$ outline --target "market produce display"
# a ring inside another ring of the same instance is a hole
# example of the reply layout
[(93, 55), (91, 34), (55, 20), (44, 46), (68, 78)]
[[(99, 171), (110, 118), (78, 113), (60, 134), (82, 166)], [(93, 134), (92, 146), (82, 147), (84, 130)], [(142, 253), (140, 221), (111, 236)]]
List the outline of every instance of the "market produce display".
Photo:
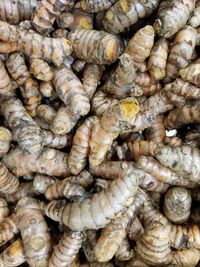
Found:
[(200, 267), (200, 0), (195, 0), (0, 0), (0, 267), (156, 267)]

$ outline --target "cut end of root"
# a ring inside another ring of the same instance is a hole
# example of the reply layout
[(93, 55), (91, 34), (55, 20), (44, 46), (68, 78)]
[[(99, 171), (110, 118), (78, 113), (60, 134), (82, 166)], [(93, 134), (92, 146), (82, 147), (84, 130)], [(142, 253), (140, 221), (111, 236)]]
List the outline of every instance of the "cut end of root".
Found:
[(111, 22), (112, 21), (114, 17), (114, 13), (110, 10), (109, 9), (106, 13), (105, 17), (107, 20), (107, 21)]
[(87, 19), (83, 19), (81, 22), (81, 27), (84, 29), (88, 30), (92, 30), (92, 26), (90, 22), (89, 24), (89, 21)]
[(107, 44), (107, 56), (108, 60), (112, 62), (114, 59), (115, 61), (116, 56), (116, 52), (118, 49), (117, 44), (115, 39), (113, 40), (109, 40)]
[(108, 35), (107, 38), (108, 38), (105, 43), (106, 43), (105, 56), (106, 60), (107, 58), (107, 63), (109, 63), (109, 64), (117, 60), (123, 52), (124, 48), (124, 46), (122, 42), (119, 38), (113, 38), (113, 36)]
[(12, 140), (12, 136), (9, 130), (3, 127), (0, 127), (0, 140), (7, 141), (8, 141), (8, 142)]
[(22, 240), (19, 240), (15, 241), (15, 245), (14, 242), (9, 251), (9, 255), (12, 257), (17, 257), (18, 253), (19, 255), (20, 253), (24, 248), (23, 249), (23, 245), (21, 241)]
[(126, 0), (120, 0), (120, 6), (123, 12), (126, 13), (130, 10), (131, 6), (130, 1)]
[(125, 120), (127, 121), (131, 121), (136, 114), (140, 111), (140, 108), (138, 102), (137, 103), (136, 99), (132, 98), (128, 98), (124, 100), (120, 103), (120, 108), (123, 114)]

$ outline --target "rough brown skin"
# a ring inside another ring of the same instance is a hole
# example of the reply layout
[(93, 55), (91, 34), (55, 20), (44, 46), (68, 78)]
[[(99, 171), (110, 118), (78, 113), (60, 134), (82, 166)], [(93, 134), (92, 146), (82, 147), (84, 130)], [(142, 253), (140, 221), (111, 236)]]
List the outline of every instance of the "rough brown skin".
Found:
[(0, 222), (1, 224), (4, 220), (4, 219), (8, 217), (10, 212), (8, 206), (8, 205), (6, 200), (2, 198), (0, 198)]
[(73, 176), (70, 176), (70, 181), (75, 183), (79, 185), (85, 189), (86, 189), (93, 184), (94, 180), (93, 176), (85, 169), (86, 170), (84, 170), (77, 175)]
[(71, 265), (75, 260), (79, 251), (80, 247), (81, 249), (82, 242), (84, 239), (84, 234), (80, 232), (75, 232), (71, 231), (69, 232), (65, 232), (60, 240), (58, 245), (54, 247), (54, 250), (49, 262), (49, 267), (64, 267), (71, 266)]
[(92, 129), (97, 119), (95, 116), (91, 116), (93, 117), (88, 117), (78, 129), (77, 129), (73, 139), (73, 144), (70, 151), (68, 159), (68, 165), (70, 170), (73, 174), (77, 174), (84, 169), (88, 155), (89, 155), (89, 144), (90, 142)]
[(175, 148), (171, 148), (166, 146), (160, 147), (156, 149), (156, 158), (164, 165), (168, 167), (179, 175), (181, 175), (187, 180), (195, 183), (199, 183), (200, 175), (200, 151), (199, 149), (195, 147), (191, 147), (187, 145)]
[(5, 68), (4, 64), (1, 59), (0, 62), (0, 95), (9, 96), (13, 96), (15, 95), (10, 78)]
[(53, 82), (58, 95), (65, 105), (70, 108), (71, 112), (72, 112), (77, 115), (85, 115), (89, 112), (90, 108), (89, 100), (85, 92), (84, 93), (84, 88), (82, 84), (76, 75), (70, 69), (63, 66), (59, 69), (55, 70), (54, 73)]
[(4, 164), (0, 163), (0, 192), (7, 194), (16, 192), (18, 188), (19, 184), (19, 181), (17, 177), (10, 172), (9, 171)]
[(134, 83), (135, 78), (136, 74), (136, 68), (133, 61), (132, 60), (131, 56), (124, 52), (120, 58), (120, 61), (118, 66), (116, 70), (110, 78), (105, 84), (103, 87), (103, 89), (106, 93), (110, 94), (115, 98), (122, 99), (129, 96), (137, 96), (142, 95), (142, 90), (139, 90), (135, 84)]
[(119, 161), (105, 161), (100, 164), (101, 165), (96, 166), (90, 165), (89, 166), (90, 173), (94, 176), (99, 177), (101, 177), (105, 179), (112, 180), (123, 177), (123, 176), (126, 172), (130, 170), (134, 170), (135, 172), (134, 165), (132, 162), (124, 161), (125, 162)]
[(26, 262), (26, 256), (23, 244), (21, 240), (19, 239), (18, 239), (15, 241), (0, 254), (0, 265), (2, 266), (11, 267), (18, 266)]
[(141, 79), (141, 77), (138, 77), (137, 68), (139, 65), (144, 63), (145, 59), (149, 56), (151, 48), (152, 48), (154, 39), (154, 31), (152, 26), (147, 26), (136, 32), (136, 33), (131, 39), (128, 43), (125, 51), (120, 58), (120, 61), (116, 70), (111, 76), (108, 80), (103, 87), (103, 90), (108, 93), (113, 95), (113, 97), (117, 98), (122, 99), (128, 96), (139, 96), (143, 94), (143, 91), (138, 83)]
[[(154, 192), (158, 194), (163, 193), (165, 193), (169, 187), (169, 184), (158, 180), (155, 176), (153, 176), (150, 174), (146, 172), (143, 172), (143, 176), (141, 174), (140, 183), (141, 188), (153, 193)], [(142, 180), (142, 176), (143, 178), (144, 176), (144, 180)]]
[(52, 131), (46, 130), (42, 130), (42, 131), (44, 135), (44, 146), (53, 148), (57, 149), (61, 149), (66, 147), (70, 147), (72, 144), (72, 135), (68, 134), (64, 135), (55, 135)]
[(72, 0), (50, 0), (52, 1), (45, 0), (41, 0), (43, 1), (38, 2), (35, 10), (33, 16), (32, 21), (35, 28), (38, 32), (43, 33), (44, 33), (48, 31), (52, 28), (53, 24), (56, 19), (61, 13), (63, 11), (72, 3), (74, 3), (74, 1)]
[[(120, 178), (111, 182), (107, 189), (95, 194), (90, 198), (86, 198), (80, 203), (71, 203), (65, 206), (65, 208), (59, 208), (58, 213), (59, 221), (70, 228), (75, 231), (81, 231), (85, 229), (98, 229), (104, 227), (113, 219), (114, 219), (117, 213), (121, 211), (132, 203), (134, 199), (137, 192), (138, 184), (138, 178), (133, 173), (129, 173), (122, 178)], [(123, 194), (121, 193), (123, 190)]]
[(195, 9), (194, 9), (193, 13), (190, 18), (188, 22), (188, 24), (192, 26), (194, 28), (198, 28), (196, 27), (200, 26), (200, 17), (199, 19), (200, 15), (200, 2), (198, 1), (196, 1)]
[[(192, 189), (196, 185), (181, 176), (178, 176), (178, 174), (172, 171), (168, 168), (163, 165), (156, 160), (150, 157), (142, 156), (141, 156), (137, 163), (137, 167), (142, 169), (146, 172), (152, 175), (157, 179), (162, 182), (167, 183), (171, 185), (183, 186), (189, 188), (191, 187)], [(158, 150), (159, 152), (159, 149), (156, 149), (156, 151)]]
[(187, 266), (193, 267), (197, 266), (200, 259), (200, 255), (199, 250), (195, 249), (185, 249), (181, 250), (172, 252), (173, 257), (172, 262), (173, 265), (171, 266), (176, 266), (189, 267)]
[(23, 106), (20, 100), (14, 97), (9, 97), (11, 98), (2, 98), (0, 99), (1, 107), (1, 111), (13, 132), (15, 132), (16, 139), (20, 147), (24, 150), (32, 154), (34, 154), (38, 153), (42, 150), (43, 146), (43, 134), (41, 130)]
[(153, 222), (155, 222), (160, 221), (163, 225), (167, 223), (168, 225), (168, 221), (161, 212), (158, 211), (157, 208), (155, 208), (154, 204), (149, 194), (146, 191), (146, 200), (145, 200), (143, 205), (141, 208), (140, 213), (140, 217), (139, 217), (142, 224), (145, 228), (147, 228), (153, 224)]
[(31, 59), (30, 62), (30, 73), (34, 75), (33, 76), (39, 80), (43, 81), (47, 81), (47, 82), (52, 80), (53, 76), (53, 71), (51, 67), (50, 67), (48, 63), (41, 59)]
[[(55, 66), (60, 66), (63, 62), (66, 56), (70, 55), (72, 51), (72, 48), (68, 40), (64, 38), (53, 38), (43, 37), (42, 35), (38, 34), (31, 30), (24, 30), (19, 27), (12, 25), (6, 23), (1, 21), (0, 24), (0, 39), (4, 42), (1, 42), (1, 46), (0, 51), (1, 52), (5, 53), (5, 51), (10, 52), (18, 51), (24, 53), (27, 57), (36, 58), (42, 59), (50, 63), (52, 62)], [(11, 44), (7, 42), (12, 42)]]
[[(185, 254), (187, 258), (187, 253), (190, 250), (184, 248), (191, 248), (195, 252), (199, 247), (199, 235), (200, 237), (199, 227), (196, 225), (183, 226), (181, 225), (172, 225), (159, 211), (154, 208), (150, 199), (147, 195), (146, 200), (143, 205), (141, 211), (141, 219), (144, 225), (146, 230), (143, 235), (142, 238), (137, 241), (136, 248), (136, 252), (140, 257), (143, 261), (151, 265), (156, 266), (162, 261), (179, 262), (186, 262), (185, 265), (180, 264), (180, 266), (184, 266), (186, 267), (191, 265), (187, 265), (187, 260), (184, 256)], [(158, 241), (156, 236), (157, 231), (164, 237)], [(171, 247), (180, 250), (176, 251), (170, 249)], [(184, 255), (181, 258), (181, 253)], [(135, 266), (134, 264), (129, 266)], [(177, 266), (176, 264), (171, 266)], [(165, 239), (165, 243), (163, 242)]]
[(39, 206), (37, 200), (30, 198), (22, 198), (17, 204), (16, 209), (16, 213), (18, 222), (18, 226), (21, 234), (23, 243), (27, 258), (27, 261), (30, 266), (42, 266), (47, 267), (51, 251), (51, 237), (48, 231), (48, 227), (43, 216)]
[(200, 148), (200, 140), (199, 131), (197, 130), (194, 130), (190, 131), (186, 134), (185, 139), (186, 140), (184, 140), (186, 144), (189, 144)]
[(91, 104), (91, 108), (93, 112), (96, 116), (100, 116), (104, 114), (107, 110), (113, 106), (118, 102), (117, 99), (111, 98), (106, 95), (107, 94), (100, 90), (98, 91), (97, 91), (92, 99)]
[(109, 34), (103, 31), (81, 29), (79, 30), (75, 30), (70, 32), (68, 37), (70, 42), (71, 42), (74, 52), (75, 53), (77, 58), (82, 59), (89, 63), (94, 63), (102, 65), (109, 64), (116, 61), (118, 57), (122, 54), (123, 50), (123, 45), (121, 39), (118, 37), (114, 35)]
[(169, 38), (172, 36), (182, 28), (186, 23), (195, 7), (195, 1), (193, 0), (174, 0), (172, 1), (166, 0), (161, 2), (157, 15), (157, 17), (154, 23), (154, 27), (158, 35), (165, 38)]
[(100, 1), (100, 2), (97, 0), (82, 0), (76, 4), (77, 9), (80, 6), (81, 9), (87, 12), (92, 13), (97, 13), (107, 9), (118, 0), (110, 0)]
[(132, 240), (136, 240), (135, 241), (139, 239), (144, 232), (144, 229), (139, 219), (137, 218), (139, 217), (135, 217), (132, 221), (128, 228), (128, 234), (127, 232), (128, 237)]
[(41, 129), (46, 130), (50, 130), (50, 125), (47, 123), (43, 121), (43, 120), (36, 116), (35, 118), (34, 116), (34, 120)]
[(117, 2), (112, 6), (112, 7), (108, 9), (103, 19), (103, 25), (104, 29), (110, 32), (114, 33), (118, 33), (122, 32), (127, 28), (132, 25), (136, 23), (139, 19), (147, 17), (155, 10), (159, 3), (159, 1), (157, 0), (150, 0), (143, 2), (128, 0), (121, 0)]
[(70, 31), (78, 29), (83, 29), (92, 30), (93, 28), (93, 20), (91, 15), (85, 12), (79, 10), (75, 10), (73, 13), (65, 12), (62, 13), (57, 19), (57, 23), (59, 27), (60, 28), (69, 29)]
[(120, 214), (110, 223), (104, 228), (102, 230), (99, 238), (94, 248), (95, 255), (98, 261), (103, 262), (109, 261), (115, 254), (118, 250), (121, 244), (126, 236), (126, 232), (128, 225), (130, 222), (136, 215), (139, 209), (143, 203), (144, 199), (142, 191), (138, 191), (132, 204), (128, 207), (126, 211)]
[[(83, 71), (85, 66), (86, 66), (86, 61), (78, 59), (76, 60), (75, 60), (72, 66), (73, 69), (78, 73)], [(98, 66), (100, 65), (93, 64), (95, 65), (91, 64), (87, 64), (90, 66), (91, 65), (100, 67)], [(84, 78), (83, 81), (84, 83)], [(86, 78), (88, 78), (87, 76)]]
[(11, 76), (16, 82), (17, 84), (20, 88), (21, 93), (24, 100), (24, 105), (29, 114), (33, 117), (36, 116), (36, 110), (41, 101), (41, 97), (40, 93), (38, 89), (38, 85), (37, 81), (32, 78), (30, 73), (26, 65), (24, 57), (22, 56), (18, 53), (13, 53), (8, 59), (6, 62), (6, 66)]
[(95, 192), (99, 192), (103, 189), (107, 188), (109, 184), (110, 181), (105, 179), (100, 178), (96, 178), (98, 179), (95, 179)]
[(137, 33), (131, 38), (131, 39), (128, 43), (128, 44), (125, 50), (125, 53), (130, 54), (135, 64), (139, 66), (143, 63), (147, 57), (149, 57), (152, 46), (153, 47), (155, 32), (152, 26), (148, 25), (135, 32)]
[(57, 222), (59, 222), (60, 221), (59, 212), (63, 211), (65, 209), (66, 205), (66, 200), (54, 200), (50, 202), (46, 205), (45, 204), (44, 210), (44, 214), (53, 220)]
[(56, 30), (52, 33), (52, 35), (51, 36), (55, 38), (62, 38), (62, 37), (66, 39), (68, 38), (69, 31), (65, 29), (60, 29), (60, 28)]
[(148, 69), (152, 77), (156, 80), (162, 80), (165, 76), (165, 70), (167, 62), (169, 44), (167, 40), (163, 38), (160, 38), (159, 40), (155, 42), (150, 54), (148, 61)]
[(183, 80), (191, 83), (197, 86), (198, 87), (200, 87), (200, 62), (197, 61), (196, 63), (195, 61), (189, 65), (185, 68), (180, 70), (180, 74)]
[[(70, 132), (74, 127), (79, 119), (80, 119), (80, 115), (75, 114), (71, 111), (70, 111), (69, 107), (67, 107), (63, 105), (61, 105), (61, 106), (58, 110), (51, 124), (50, 130), (51, 128), (51, 130), (54, 134), (63, 135)], [(80, 101), (79, 103), (81, 103)]]
[(111, 147), (107, 153), (106, 156), (106, 160), (113, 160), (111, 159), (116, 158), (120, 160), (128, 160), (128, 156), (125, 155), (127, 151), (126, 150), (123, 146), (119, 146), (117, 142), (118, 141), (114, 141)]
[[(170, 237), (171, 225), (165, 217), (157, 210), (156, 210), (152, 204), (150, 197), (146, 193), (146, 198), (142, 207), (140, 211), (141, 215), (140, 216), (141, 221), (145, 228), (145, 232), (137, 242), (135, 247), (136, 255), (143, 261), (151, 266), (156, 266), (168, 264), (171, 262), (172, 258), (170, 246)], [(160, 236), (160, 238), (157, 237)]]
[(60, 181), (55, 182), (54, 184), (49, 186), (47, 190), (45, 191), (45, 195), (46, 199), (51, 200), (62, 198), (69, 198), (67, 199), (74, 198), (83, 198), (86, 194), (85, 190), (79, 185), (72, 181), (71, 182), (71, 177), (68, 177)]
[[(25, 21), (22, 21), (19, 23), (19, 27), (24, 30), (34, 30), (33, 26), (31, 22), (31, 20), (23, 20)], [(12, 24), (11, 22), (10, 24)]]
[(115, 256), (116, 260), (120, 262), (121, 261), (125, 261), (125, 262), (130, 260), (133, 256), (133, 250), (132, 250), (127, 237), (125, 237), (121, 243), (116, 253), (115, 252)]
[(52, 37), (57, 38), (62, 38), (62, 37), (66, 39), (68, 39), (68, 37), (69, 31), (66, 29), (60, 29), (60, 28), (56, 30), (52, 33)]
[(2, 246), (12, 239), (14, 236), (14, 235), (18, 233), (19, 231), (17, 224), (17, 218), (15, 213), (12, 213), (9, 217), (5, 218), (5, 219), (0, 225), (0, 246)]
[(196, 41), (196, 36), (197, 34), (195, 29), (190, 26), (185, 26), (184, 28), (179, 31), (176, 35), (172, 46), (170, 50), (168, 60), (167, 58), (166, 75), (168, 79), (177, 78), (179, 75), (179, 70), (186, 67), (188, 65), (193, 53), (195, 47)]
[(105, 157), (106, 153), (111, 146), (113, 141), (122, 131), (126, 130), (129, 126), (131, 121), (139, 111), (139, 106), (137, 102), (134, 98), (127, 98), (120, 101), (114, 106), (109, 109), (93, 127), (91, 135), (90, 146), (89, 161), (91, 165), (98, 165), (102, 162)]
[(46, 97), (50, 97), (54, 95), (55, 93), (54, 87), (52, 81), (48, 82), (41, 82), (39, 86), (39, 89), (42, 95)]
[[(139, 112), (131, 122), (130, 129), (132, 130), (129, 130), (134, 132), (143, 131), (145, 129), (150, 127), (156, 118), (157, 116), (156, 112), (161, 113), (161, 111), (155, 110), (156, 111), (155, 113), (153, 109), (150, 113), (149, 110), (144, 112)], [(168, 108), (165, 104), (165, 108), (167, 109)], [(146, 102), (145, 100), (144, 102)], [(171, 109), (170, 107), (169, 109)]]
[(118, 161), (104, 161), (103, 163), (97, 166), (91, 166), (90, 164), (90, 171), (93, 175), (98, 177), (102, 177), (105, 179), (110, 179), (108, 180), (116, 179), (123, 176), (124, 175), (128, 172), (133, 171), (139, 178), (139, 183), (140, 187), (145, 189), (149, 191), (164, 192), (166, 192), (168, 186), (162, 182), (160, 182), (154, 177), (150, 174), (143, 171), (144, 170), (137, 169), (133, 163), (129, 161), (122, 161), (124, 162)]
[(200, 240), (199, 242), (200, 234), (200, 230), (198, 225), (196, 224), (192, 224), (190, 225), (185, 225), (187, 226), (181, 225), (171, 225), (171, 231), (170, 236), (171, 246), (176, 249), (181, 249), (188, 248), (199, 249), (200, 245)]
[(196, 86), (191, 84), (191, 83), (184, 81), (183, 80), (178, 78), (174, 82), (166, 84), (163, 88), (166, 92), (172, 92), (178, 96), (184, 97), (184, 99), (189, 99), (193, 100), (198, 99), (200, 98), (200, 88), (199, 88)]
[(23, 0), (18, 0), (13, 2), (12, 0), (7, 1), (1, 0), (0, 3), (1, 9), (0, 20), (5, 21), (11, 24), (19, 24), (20, 21), (27, 20), (31, 19), (31, 16), (36, 5), (37, 1), (35, 0), (27, 0), (29, 1)]
[(172, 261), (172, 257), (170, 247), (170, 243), (169, 236), (171, 228), (168, 224), (163, 225), (163, 223), (156, 220), (153, 224), (148, 227), (142, 236), (137, 242), (136, 247), (136, 251), (140, 258), (146, 263), (153, 266), (164, 265), (168, 264)]
[(49, 186), (53, 185), (57, 180), (58, 179), (54, 177), (41, 174), (37, 174), (34, 176), (33, 185), (34, 188), (38, 193), (43, 194), (44, 194), (46, 190), (47, 190)]
[(10, 132), (7, 128), (3, 127), (0, 127), (0, 157), (4, 156), (9, 151), (11, 143), (12, 137), (11, 133)]
[(155, 120), (157, 116), (158, 115), (167, 111), (171, 110), (173, 107), (173, 99), (171, 99), (167, 93), (161, 90), (156, 93), (156, 94), (151, 96), (144, 101), (140, 106), (140, 110), (141, 110), (132, 120), (130, 124), (130, 127), (131, 131), (136, 132), (141, 131), (151, 126), (152, 124)]
[(164, 140), (164, 144), (171, 147), (177, 147), (182, 146), (183, 142), (181, 138), (175, 136), (173, 137), (168, 137), (166, 136)]
[(180, 107), (178, 107), (172, 110), (165, 119), (164, 122), (166, 128), (168, 129), (172, 129), (179, 128), (186, 124), (195, 123), (199, 123), (200, 121), (200, 102), (199, 100), (195, 100), (197, 101), (190, 102)]
[(8, 203), (10, 203), (14, 204), (18, 202), (21, 198), (26, 197), (34, 197), (38, 195), (38, 193), (33, 186), (33, 183), (31, 182), (27, 182), (25, 183), (20, 183), (18, 187), (16, 192), (11, 194), (12, 193), (7, 194), (4, 194), (4, 197)]
[(162, 88), (161, 87), (160, 83), (156, 82), (156, 80), (147, 72), (141, 72), (138, 70), (137, 74), (134, 81), (136, 86), (138, 86), (141, 91), (143, 96), (149, 96), (153, 95), (158, 91)]
[(56, 110), (52, 107), (48, 105), (42, 104), (38, 106), (37, 111), (37, 116), (45, 122), (49, 124), (51, 124), (56, 115)]
[(18, 148), (13, 148), (9, 153), (3, 157), (3, 162), (12, 172), (18, 176), (23, 176), (32, 174), (35, 172), (41, 173), (52, 176), (60, 176), (65, 177), (70, 174), (67, 164), (68, 155), (58, 150), (53, 149), (49, 148), (44, 148), (42, 152), (39, 153), (41, 154), (29, 154), (26, 152)]
[(159, 115), (154, 122), (154, 124), (150, 127), (145, 130), (145, 136), (148, 141), (151, 141), (158, 144), (163, 142), (166, 135), (166, 133), (164, 123), (164, 117), (163, 115)]
[[(171, 99), (169, 95), (164, 91), (160, 90), (162, 91), (160, 91), (146, 99), (146, 100), (142, 102), (141, 107), (141, 111), (144, 113), (148, 111), (148, 113), (152, 113), (156, 114), (156, 119), (158, 115), (166, 112), (173, 108), (173, 99)], [(158, 102), (161, 105), (157, 106)], [(153, 109), (152, 111), (152, 107), (154, 107)]]
[(190, 192), (186, 188), (180, 187), (171, 187), (165, 195), (164, 203), (163, 207), (163, 211), (165, 215), (170, 221), (174, 223), (179, 224), (187, 222), (188, 219), (190, 215), (191, 203), (192, 199), (191, 198)]
[[(45, 79), (43, 75), (46, 67), (52, 68), (54, 77), (38, 81), (38, 88), (42, 96), (41, 102), (36, 109), (36, 116), (30, 120), (27, 116), (21, 117), (25, 111), (17, 104), (5, 112), (11, 98), (24, 101), (18, 85), (10, 76), (12, 90), (16, 95), (8, 96), (0, 95), (0, 125), (11, 130), (10, 141), (5, 140), (5, 152), (3, 152), (1, 162), (20, 182), (15, 193), (0, 193), (0, 198), (5, 199), (9, 206), (11, 215), (15, 210), (17, 203), (27, 197), (38, 201), (38, 209), (48, 226), (52, 241), (45, 240), (52, 248), (57, 245), (54, 261), (51, 266), (82, 267), (103, 267), (111, 265), (121, 267), (165, 266), (172, 267), (192, 267), (200, 258), (200, 226), (190, 224), (191, 217), (183, 221), (184, 225), (173, 225), (173, 219), (163, 217), (163, 202), (167, 191), (175, 186), (182, 186), (187, 190), (199, 190), (199, 158), (184, 151), (179, 157), (185, 164), (180, 171), (173, 170), (158, 160), (158, 149), (163, 148), (163, 144), (173, 149), (188, 144), (191, 149), (200, 148), (198, 111), (200, 100), (198, 80), (198, 68), (194, 78), (183, 79), (183, 73), (190, 64), (199, 64), (199, 46), (197, 40), (186, 67), (180, 69), (173, 63), (178, 68), (176, 76), (171, 78), (166, 76), (156, 80), (150, 72), (148, 62), (154, 42), (162, 38), (155, 34), (153, 25), (157, 10), (151, 16), (141, 20), (118, 35), (109, 35), (116, 40), (122, 38), (125, 49), (120, 52), (115, 61), (99, 64), (95, 60), (103, 57), (106, 49), (102, 51), (102, 40), (93, 39), (93, 30), (87, 30), (88, 34), (74, 41), (76, 45), (82, 52), (85, 59), (78, 58), (75, 52), (65, 57), (59, 66), (52, 61), (62, 49), (57, 46), (51, 55), (52, 47), (42, 46), (41, 43), (55, 36), (68, 36), (69, 30), (60, 29), (56, 21), (51, 29), (36, 35), (31, 20), (16, 26), (0, 23), (0, 57), (4, 63), (14, 50), (19, 49), (19, 44), (23, 47), (18, 54), (23, 56), (29, 70), (35, 71), (35, 80)], [(72, 246), (67, 252), (68, 259), (74, 261), (68, 265), (66, 259), (65, 244), (58, 245), (62, 235), (68, 231), (83, 232), (93, 231), (96, 238), (91, 242), (81, 243), (79, 251), (74, 254)], [(157, 210), (141, 205), (138, 215), (141, 225), (133, 224), (134, 232), (128, 235), (131, 217), (123, 224), (126, 212), (132, 207), (136, 194), (141, 188), (147, 195), (144, 201), (146, 205), (149, 197)], [(165, 123), (174, 111), (180, 110), (189, 105), (194, 108), (181, 115), (175, 120), (195, 119), (183, 126), (175, 126), (172, 132), (165, 129)], [(0, 241), (0, 266), (2, 252), (21, 235), (18, 229), (16, 236), (7, 222), (2, 231), (0, 222), (0, 238), (2, 233), (6, 237), (2, 247)], [(131, 91), (140, 109), (129, 121), (122, 113), (128, 116), (132, 106), (125, 105), (123, 112), (116, 108)], [(68, 9), (64, 11), (69, 17), (78, 18), (68, 28), (76, 32), (79, 26), (88, 27), (83, 25), (77, 11)], [(191, 53), (192, 41), (188, 33), (188, 46), (181, 47), (181, 56), (176, 58), (182, 62)], [(99, 33), (102, 28), (99, 24), (100, 14), (88, 14), (94, 24), (94, 31)], [(137, 0), (118, 0), (117, 3), (134, 3), (137, 12), (142, 13), (141, 5), (149, 4)], [(83, 110), (84, 101), (75, 95), (81, 87), (90, 105), (87, 112)], [(71, 76), (60, 75), (58, 85), (53, 82), (56, 72), (65, 68), (71, 72)], [(112, 80), (115, 76), (119, 97), (113, 93), (115, 83), (111, 82), (110, 91), (104, 91), (103, 86)], [(96, 123), (90, 125), (79, 135), (82, 124), (96, 115)], [(23, 267), (31, 266), (44, 267), (50, 265), (49, 260), (53, 252), (49, 252), (48, 260), (43, 264), (22, 263)], [(41, 146), (41, 151), (31, 154), (25, 148), (30, 147), (28, 141), (33, 146)], [(130, 81), (131, 89), (123, 94), (122, 89)], [(90, 161), (93, 148), (100, 153)], [(162, 67), (165, 72), (167, 54), (166, 50)], [(125, 57), (131, 64), (124, 67), (122, 62)], [(31, 229), (28, 234), (32, 239), (37, 235)], [(94, 53), (94, 62), (87, 59), (88, 55)], [(170, 48), (174, 47), (172, 35), (169, 41)], [(110, 55), (116, 50), (108, 44)], [(3, 147), (1, 145), (1, 127), (0, 128), (0, 158)], [(38, 133), (42, 133), (42, 143), (38, 142)], [(75, 165), (71, 166), (70, 160), (71, 154), (75, 161)], [(186, 134), (192, 130), (196, 132), (188, 138)], [(198, 204), (194, 196), (192, 208)], [(82, 0), (73, 1), (77, 4), (76, 9)], [(35, 56), (29, 56), (29, 48)], [(98, 263), (98, 257), (106, 261)], [(37, 72), (40, 62), (42, 66), (37, 74)], [(34, 242), (35, 248), (41, 242)], [(32, 209), (31, 216), (37, 215)], [(92, 141), (92, 131), (96, 136)], [(34, 37), (25, 40), (28, 35)], [(2, 57), (1, 51), (7, 52)], [(135, 176), (129, 180), (125, 177)], [(10, 232), (5, 234), (4, 228)], [(139, 166), (140, 160), (144, 166)], [(28, 207), (23, 207), (22, 213)], [(77, 83), (72, 82), (75, 77)], [(61, 82), (66, 83), (63, 88)], [(21, 220), (27, 223), (28, 219)], [(91, 171), (93, 178), (87, 170)], [(184, 26), (179, 31), (184, 31)], [(134, 76), (133, 82), (130, 75)], [(46, 0), (52, 2), (57, 0)], [(178, 202), (176, 208), (180, 207)], [(16, 219), (16, 229), (18, 224)]]
[(18, 45), (17, 41), (13, 42), (5, 41), (0, 41), (1, 46), (0, 53), (11, 53), (17, 51), (18, 47)]
[(157, 144), (156, 143), (152, 141), (147, 141), (140, 140), (133, 142), (129, 142), (127, 143), (128, 149), (128, 155), (130, 152), (135, 160), (137, 162), (141, 155), (145, 155), (148, 156), (148, 155), (153, 157), (155, 154), (155, 149), (157, 148)]
[(84, 90), (90, 100), (92, 99), (94, 94), (96, 91), (98, 85), (99, 85), (102, 75), (103, 71), (105, 70), (104, 66), (102, 66), (95, 64), (86, 64), (83, 71), (83, 84)]

